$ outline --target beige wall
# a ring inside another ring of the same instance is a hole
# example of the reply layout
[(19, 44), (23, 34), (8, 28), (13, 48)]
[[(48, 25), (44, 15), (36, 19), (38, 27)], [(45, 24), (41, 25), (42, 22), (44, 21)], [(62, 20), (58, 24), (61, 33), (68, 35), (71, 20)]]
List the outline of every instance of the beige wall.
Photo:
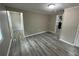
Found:
[(56, 19), (57, 15), (62, 15), (63, 14), (63, 10), (61, 10), (57, 12), (53, 14), (53, 13), (50, 15), (49, 16), (48, 25), (49, 23), (48, 30), (49, 32), (56, 33), (55, 27), (56, 25)]
[(23, 30), (21, 19), (21, 13), (19, 12), (9, 11), (10, 13), (11, 18), (12, 28), (14, 30)]
[(54, 33), (55, 32), (55, 28), (56, 20), (56, 14), (52, 15), (50, 15), (49, 18), (49, 23), (48, 30), (49, 32), (53, 32)]
[[(5, 6), (0, 5), (0, 27), (2, 38), (1, 40), (0, 38), (0, 55), (7, 55), (8, 47), (9, 47), (9, 43), (11, 38), (10, 37), (10, 33), (9, 29), (8, 20), (5, 8), (3, 7)], [(1, 36), (0, 35), (0, 37), (1, 37)]]
[(24, 21), (24, 25), (25, 35), (28, 35), (40, 32), (45, 31), (47, 31), (48, 27), (48, 16), (46, 15), (36, 13), (30, 12), (26, 12), (28, 11), (24, 12), (23, 16), (25, 17), (23, 17)]
[(62, 26), (61, 39), (68, 42), (73, 44), (75, 39), (75, 36), (78, 24), (79, 24), (79, 7), (75, 7), (71, 8), (65, 9), (63, 17), (63, 22)]

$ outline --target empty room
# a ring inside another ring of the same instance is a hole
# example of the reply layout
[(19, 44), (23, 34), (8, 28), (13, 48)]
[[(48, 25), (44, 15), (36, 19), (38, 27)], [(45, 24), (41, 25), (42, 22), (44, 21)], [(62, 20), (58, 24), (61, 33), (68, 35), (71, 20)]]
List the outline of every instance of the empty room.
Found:
[(79, 34), (78, 36), (79, 32), (79, 3), (0, 3), (0, 56), (79, 56)]

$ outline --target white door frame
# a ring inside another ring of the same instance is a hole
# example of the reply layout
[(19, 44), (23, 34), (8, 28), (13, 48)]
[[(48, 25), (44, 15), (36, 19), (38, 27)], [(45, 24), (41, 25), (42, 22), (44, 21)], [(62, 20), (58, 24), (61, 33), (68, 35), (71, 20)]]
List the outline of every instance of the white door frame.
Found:
[(7, 57), (9, 55), (11, 46), (12, 41), (13, 37), (13, 32), (11, 19), (10, 13), (11, 12), (7, 11), (8, 21), (10, 30), (11, 38), (8, 49), (7, 53)]
[[(11, 45), (13, 38), (13, 32), (11, 19), (10, 11), (7, 10), (8, 21), (10, 30), (11, 35), (11, 39), (9, 45), (7, 53), (7, 57), (9, 55), (10, 51)], [(22, 28), (23, 32), (23, 36), (24, 34), (24, 27), (23, 18), (23, 14), (24, 13), (20, 12), (20, 15), (21, 19), (20, 17), (21, 21), (21, 25), (23, 29)], [(13, 12), (15, 12), (14, 10)]]
[(79, 39), (78, 40), (79, 32), (79, 24), (78, 24), (76, 33), (74, 42), (74, 46), (75, 46), (79, 47), (79, 44), (77, 43)]

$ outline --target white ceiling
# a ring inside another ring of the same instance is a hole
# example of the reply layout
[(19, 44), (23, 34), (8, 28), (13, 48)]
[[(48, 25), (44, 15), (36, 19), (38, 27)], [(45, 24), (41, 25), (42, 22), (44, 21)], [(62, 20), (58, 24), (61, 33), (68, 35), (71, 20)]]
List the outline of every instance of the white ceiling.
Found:
[(66, 8), (74, 7), (75, 6), (79, 6), (79, 3), (53, 3), (57, 6), (53, 9), (49, 9), (48, 6), (50, 3), (5, 3), (4, 5), (11, 7), (17, 8), (23, 10), (28, 11), (37, 12), (45, 14), (52, 14), (60, 10), (62, 10)]

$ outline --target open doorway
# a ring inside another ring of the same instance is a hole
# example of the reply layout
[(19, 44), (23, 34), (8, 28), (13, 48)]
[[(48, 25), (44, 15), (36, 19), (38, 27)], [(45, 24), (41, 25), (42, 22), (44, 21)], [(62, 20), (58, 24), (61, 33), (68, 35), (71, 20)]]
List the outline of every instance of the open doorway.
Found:
[[(10, 42), (8, 51), (7, 55), (12, 55), (13, 52), (15, 55), (16, 55), (20, 54), (19, 50), (20, 52), (20, 39), (21, 41), (24, 37), (24, 31), (23, 18), (23, 13), (22, 12), (8, 11), (7, 11), (9, 22), (9, 26), (11, 34), (11, 41)], [(16, 49), (17, 51), (18, 52), (14, 53), (15, 51)], [(17, 46), (18, 44), (18, 48)]]
[(62, 21), (63, 15), (62, 14), (60, 15), (56, 15), (56, 23), (55, 28), (55, 32), (59, 40), (60, 36), (62, 27)]

